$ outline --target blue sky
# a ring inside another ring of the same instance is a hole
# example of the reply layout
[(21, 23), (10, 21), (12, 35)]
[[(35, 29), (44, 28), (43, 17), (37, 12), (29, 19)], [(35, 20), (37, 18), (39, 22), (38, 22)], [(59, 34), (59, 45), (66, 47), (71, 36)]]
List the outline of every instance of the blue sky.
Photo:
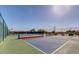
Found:
[[(29, 29), (36, 28), (34, 29), (45, 28), (49, 28), (47, 29), (51, 28), (52, 31), (53, 26), (60, 27), (78, 27), (79, 25), (79, 6), (68, 6), (70, 7), (67, 6), (66, 10), (63, 6), (60, 6), (56, 7), (58, 6), (47, 5), (49, 6), (45, 5), (24, 5), (26, 6), (22, 5), (23, 6), (19, 5), (20, 6), (13, 5), (15, 6), (0, 6), (0, 12), (1, 12), (4, 19), (9, 29), (11, 29), (11, 28), (19, 30), (20, 29)], [(67, 10), (66, 11), (67, 8), (69, 9)]]

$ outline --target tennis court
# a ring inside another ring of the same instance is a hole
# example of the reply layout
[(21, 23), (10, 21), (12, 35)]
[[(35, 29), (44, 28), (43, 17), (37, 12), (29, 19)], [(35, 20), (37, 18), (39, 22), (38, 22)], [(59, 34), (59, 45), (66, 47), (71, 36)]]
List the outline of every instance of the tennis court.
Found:
[(67, 37), (63, 36), (46, 36), (44, 37), (34, 38), (30, 38), (30, 40), (24, 40), (25, 42), (30, 44), (31, 45), (35, 47), (48, 54), (52, 53), (57, 49), (60, 47), (70, 39), (69, 35), (68, 37), (66, 36)]

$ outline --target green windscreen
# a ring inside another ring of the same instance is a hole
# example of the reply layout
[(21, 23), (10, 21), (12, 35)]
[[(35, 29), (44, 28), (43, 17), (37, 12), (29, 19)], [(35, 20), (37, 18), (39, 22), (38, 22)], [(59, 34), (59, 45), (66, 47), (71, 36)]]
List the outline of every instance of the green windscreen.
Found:
[(6, 24), (1, 14), (0, 15), (0, 43), (2, 40), (3, 42), (5, 38), (8, 34), (8, 29)]

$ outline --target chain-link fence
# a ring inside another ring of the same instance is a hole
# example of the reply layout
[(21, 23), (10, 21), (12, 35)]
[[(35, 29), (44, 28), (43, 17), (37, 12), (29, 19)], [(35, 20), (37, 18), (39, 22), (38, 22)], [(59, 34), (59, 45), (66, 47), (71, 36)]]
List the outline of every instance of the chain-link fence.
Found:
[(8, 28), (1, 14), (0, 15), (0, 43), (2, 40), (3, 42), (5, 38), (8, 34), (9, 33)]

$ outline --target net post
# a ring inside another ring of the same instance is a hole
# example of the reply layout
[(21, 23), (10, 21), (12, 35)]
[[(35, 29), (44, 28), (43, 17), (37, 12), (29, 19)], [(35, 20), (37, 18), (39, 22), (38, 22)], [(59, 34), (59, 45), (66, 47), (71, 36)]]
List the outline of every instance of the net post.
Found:
[(18, 33), (18, 39), (20, 39), (20, 33)]

